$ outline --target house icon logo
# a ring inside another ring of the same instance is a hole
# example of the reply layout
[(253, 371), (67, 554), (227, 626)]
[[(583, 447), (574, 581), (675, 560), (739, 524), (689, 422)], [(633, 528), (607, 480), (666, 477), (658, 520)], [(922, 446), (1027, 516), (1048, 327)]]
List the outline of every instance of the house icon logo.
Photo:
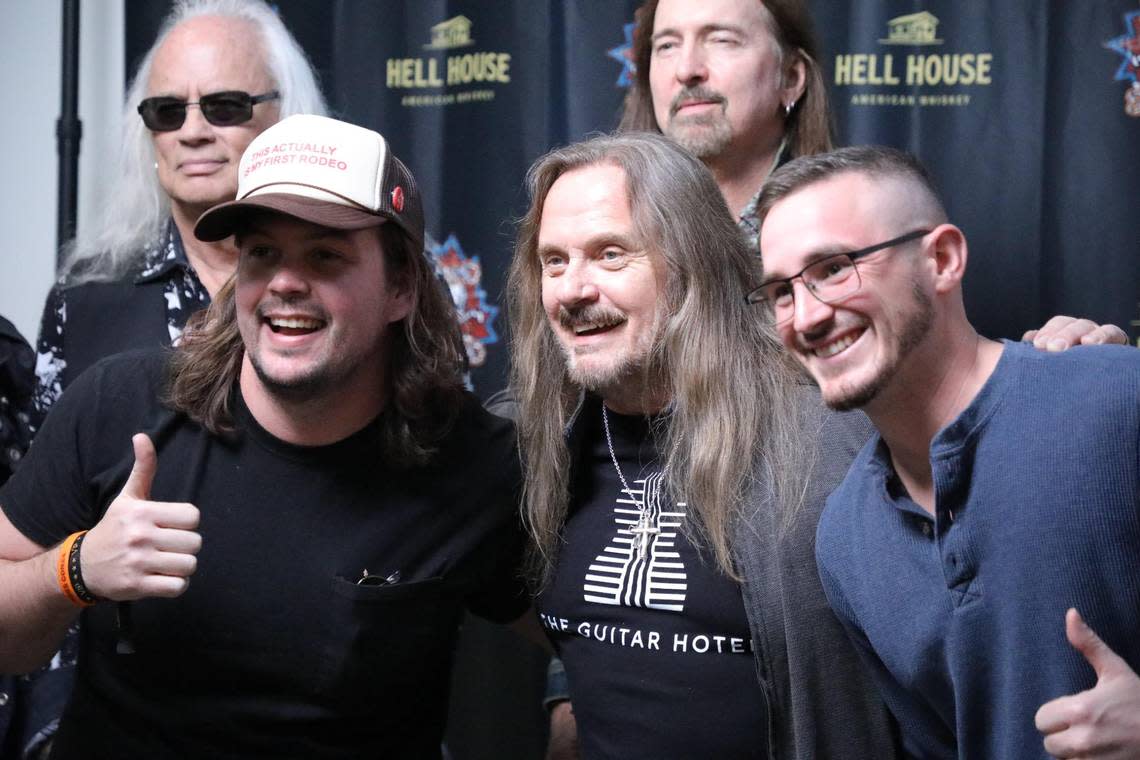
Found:
[(465, 16), (460, 15), (430, 27), (431, 43), (423, 47), (427, 49), (443, 50), (469, 46), (474, 44), (471, 34), (472, 21)]
[(937, 38), (936, 32), (939, 21), (937, 17), (926, 11), (897, 17), (887, 22), (888, 30), (888, 37), (877, 41), (882, 44), (897, 45), (933, 45), (942, 44), (943, 40)]

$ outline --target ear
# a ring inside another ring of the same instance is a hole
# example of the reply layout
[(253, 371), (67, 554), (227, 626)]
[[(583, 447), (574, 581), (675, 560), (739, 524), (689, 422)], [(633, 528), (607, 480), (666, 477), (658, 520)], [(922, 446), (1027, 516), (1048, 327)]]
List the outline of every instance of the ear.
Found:
[(783, 85), (781, 89), (781, 107), (798, 102), (802, 97), (806, 89), (808, 63), (803, 52), (797, 48), (790, 54), (786, 56), (783, 78)]
[(968, 256), (968, 246), (964, 235), (960, 229), (951, 224), (943, 224), (934, 228), (928, 236), (927, 249), (934, 272), (934, 285), (936, 293), (948, 293), (960, 287), (965, 274)]
[(386, 317), (389, 324), (397, 322), (407, 317), (411, 312), (416, 299), (413, 289), (406, 283), (396, 283), (390, 288), (389, 299), (386, 308)]

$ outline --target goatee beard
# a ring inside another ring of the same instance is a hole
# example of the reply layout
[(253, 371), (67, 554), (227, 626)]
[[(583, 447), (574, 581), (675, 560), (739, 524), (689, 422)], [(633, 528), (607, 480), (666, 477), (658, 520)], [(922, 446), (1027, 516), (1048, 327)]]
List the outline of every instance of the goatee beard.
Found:
[[(700, 159), (705, 160), (716, 158), (723, 154), (731, 142), (732, 134), (725, 113), (726, 102), (723, 96), (711, 89), (701, 86), (683, 88), (673, 99), (670, 105), (668, 123), (662, 131), (687, 151)], [(699, 100), (720, 105), (720, 109), (713, 109), (712, 112), (678, 117), (678, 111), (684, 101)]]

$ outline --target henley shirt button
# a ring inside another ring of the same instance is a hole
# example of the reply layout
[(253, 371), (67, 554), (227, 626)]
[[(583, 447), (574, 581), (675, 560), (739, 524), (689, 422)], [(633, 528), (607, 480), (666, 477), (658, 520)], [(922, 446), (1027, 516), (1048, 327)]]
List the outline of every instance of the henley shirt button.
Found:
[(8, 703), (9, 699), (9, 695), (4, 692), (0, 692), (0, 707), (4, 706)]
[(932, 530), (931, 526), (929, 522), (923, 521), (922, 526), (922, 531), (925, 537), (931, 537)]

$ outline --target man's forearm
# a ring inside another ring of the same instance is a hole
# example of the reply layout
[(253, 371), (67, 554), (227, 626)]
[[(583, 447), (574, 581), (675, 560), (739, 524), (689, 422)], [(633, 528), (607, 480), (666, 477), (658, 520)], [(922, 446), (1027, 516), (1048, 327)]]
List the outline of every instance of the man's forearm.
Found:
[(56, 581), (57, 547), (22, 561), (0, 560), (0, 672), (13, 673), (27, 673), (46, 663), (58, 649), (68, 627), (80, 610), (68, 600)]

